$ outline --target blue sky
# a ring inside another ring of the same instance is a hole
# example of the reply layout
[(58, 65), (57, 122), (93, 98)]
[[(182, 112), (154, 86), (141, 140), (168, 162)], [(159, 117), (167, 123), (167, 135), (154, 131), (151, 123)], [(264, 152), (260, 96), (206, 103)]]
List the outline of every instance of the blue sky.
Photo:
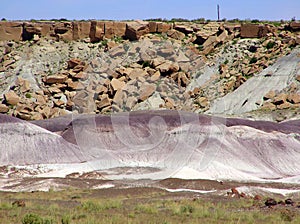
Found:
[(300, 0), (248, 0), (246, 1), (240, 0), (183, 0), (105, 0), (40, 0), (0, 0), (0, 19), (5, 18), (9, 20), (49, 19), (58, 19), (62, 18), (73, 19), (108, 19), (115, 20), (138, 19), (161, 18), (171, 19), (172, 18), (179, 18), (194, 19), (198, 18), (217, 19), (216, 10), (216, 5), (220, 4), (221, 18), (233, 19), (237, 18), (241, 19), (280, 20), (280, 19), (289, 20), (293, 17), (300, 20)]

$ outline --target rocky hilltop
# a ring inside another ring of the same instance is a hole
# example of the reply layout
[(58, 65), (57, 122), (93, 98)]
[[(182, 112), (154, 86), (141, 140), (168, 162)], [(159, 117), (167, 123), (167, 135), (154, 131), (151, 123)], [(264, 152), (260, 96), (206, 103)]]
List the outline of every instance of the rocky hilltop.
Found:
[(299, 66), (300, 22), (292, 22), (276, 26), (271, 23), (266, 24), (213, 22), (206, 23), (186, 22), (129, 21), (125, 22), (109, 21), (53, 22), (49, 21), (29, 22), (0, 22), (0, 48), (3, 53), (0, 58), (0, 112), (26, 120), (38, 120), (56, 117), (72, 113), (99, 113), (103, 114), (126, 111), (157, 109), (169, 109), (230, 116), (234, 115), (280, 121), (299, 116), (300, 96), (300, 75)]

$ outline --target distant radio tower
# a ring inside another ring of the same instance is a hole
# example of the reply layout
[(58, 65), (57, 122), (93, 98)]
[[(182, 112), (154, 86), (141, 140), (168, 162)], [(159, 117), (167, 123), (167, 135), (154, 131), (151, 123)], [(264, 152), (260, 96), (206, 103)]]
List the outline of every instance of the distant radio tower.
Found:
[(217, 7), (217, 11), (218, 21), (220, 21), (220, 8), (218, 3)]

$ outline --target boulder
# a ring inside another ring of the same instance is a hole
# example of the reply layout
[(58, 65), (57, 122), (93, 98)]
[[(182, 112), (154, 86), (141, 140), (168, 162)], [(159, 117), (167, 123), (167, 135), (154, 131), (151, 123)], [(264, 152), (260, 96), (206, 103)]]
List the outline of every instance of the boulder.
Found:
[(14, 22), (0, 21), (0, 40), (3, 41), (10, 41), (8, 40), (15, 41), (19, 41), (22, 39), (22, 35), (23, 27), (22, 29), (23, 23), (21, 22)]
[(114, 35), (119, 37), (123, 37), (125, 36), (126, 28), (126, 23), (124, 22), (116, 22), (116, 20), (113, 24), (114, 31)]
[(150, 80), (154, 82), (160, 79), (160, 75), (161, 75), (159, 71), (156, 71), (150, 78)]
[(7, 113), (9, 111), (9, 107), (7, 105), (0, 103), (0, 113)]
[(277, 109), (283, 110), (281, 109), (287, 109), (291, 107), (291, 103), (287, 102), (284, 102), (284, 103), (277, 105)]
[(122, 89), (118, 89), (115, 94), (113, 98), (113, 103), (119, 106), (122, 106), (123, 102), (123, 100), (127, 101), (126, 100), (124, 96), (125, 92), (122, 91)]
[(113, 78), (110, 84), (111, 84), (112, 87), (114, 91), (120, 90), (126, 85), (124, 81), (120, 81), (117, 79)]
[(196, 38), (193, 43), (196, 44), (201, 45), (207, 40), (210, 35), (206, 32), (200, 31), (199, 30), (196, 34)]
[(300, 103), (300, 94), (295, 94), (297, 93), (288, 95), (287, 100), (287, 101), (292, 103), (295, 104), (296, 104)]
[(225, 30), (217, 37), (218, 43), (224, 43), (228, 37), (228, 33), (227, 30)]
[(4, 97), (7, 104), (12, 105), (17, 105), (19, 103), (20, 99), (20, 98), (15, 92), (11, 90), (11, 91), (8, 92), (4, 94)]
[(274, 90), (270, 90), (263, 98), (264, 100), (273, 99), (275, 99), (273, 98), (277, 95), (276, 94)]
[(150, 97), (155, 91), (156, 90), (156, 86), (155, 84), (151, 84), (146, 83), (142, 84), (142, 85), (140, 89), (140, 94), (138, 99), (141, 101), (143, 101)]
[(207, 98), (205, 97), (199, 97), (198, 99), (197, 97), (196, 103), (197, 101), (197, 105), (198, 103), (200, 107), (205, 108), (209, 106), (209, 102)]
[(78, 81), (73, 82), (72, 80), (69, 80), (67, 84), (68, 88), (71, 90), (79, 90), (84, 89), (84, 84), (83, 86), (82, 82), (78, 82)]
[(56, 74), (58, 75), (51, 75), (44, 78), (44, 82), (47, 84), (62, 83), (64, 83), (67, 79), (68, 77), (66, 75), (60, 74)]
[(126, 38), (132, 41), (140, 39), (140, 37), (144, 35), (149, 33), (149, 24), (148, 22), (140, 21), (136, 21), (134, 22), (128, 22), (126, 26), (125, 38)]
[(173, 99), (169, 97), (165, 98), (165, 107), (168, 109), (174, 109), (175, 107), (175, 103), (174, 99)]
[(149, 32), (152, 33), (156, 33), (157, 31), (157, 23), (155, 22), (149, 22)]
[(194, 32), (193, 28), (183, 25), (175, 25), (174, 28), (176, 30), (185, 34), (185, 35), (192, 34)]
[(104, 34), (105, 38), (110, 39), (114, 37), (115, 36), (115, 32), (114, 23), (113, 21), (105, 21), (104, 24)]
[(162, 73), (167, 73), (178, 72), (180, 68), (178, 64), (179, 63), (168, 61), (163, 62), (165, 63), (158, 65), (160, 66), (155, 67)]
[(242, 24), (241, 27), (241, 31), (240, 36), (243, 38), (259, 38), (267, 36), (267, 35), (269, 31), (268, 27), (264, 25), (256, 24)]
[(285, 202), (286, 205), (292, 205), (293, 206), (295, 202), (291, 199), (289, 198), (290, 199), (286, 199)]
[(110, 100), (107, 94), (103, 94), (100, 98), (100, 102), (97, 103), (97, 107), (100, 109), (104, 109), (103, 108), (111, 106), (111, 98)]
[(295, 42), (296, 40), (296, 44), (300, 45), (300, 35), (297, 36)]
[(85, 22), (73, 22), (73, 40), (78, 40), (88, 38), (90, 34), (91, 26), (91, 22), (87, 21), (83, 21)]
[(279, 105), (284, 103), (287, 99), (287, 97), (288, 95), (284, 93), (282, 93), (278, 95), (274, 98), (273, 102), (275, 105)]
[(7, 68), (11, 65), (15, 63), (15, 60), (13, 59), (8, 59), (10, 60), (5, 60), (2, 65), (4, 68)]
[(82, 61), (80, 59), (76, 58), (71, 58), (71, 59), (67, 61), (68, 67), (68, 69), (72, 69), (77, 66), (82, 64)]
[(89, 33), (90, 40), (92, 43), (101, 41), (102, 40), (103, 40), (105, 28), (105, 23), (103, 22), (97, 21), (93, 21), (91, 22), (90, 35)]
[(23, 27), (22, 40), (24, 41), (28, 40), (32, 40), (34, 38), (34, 34), (35, 35), (41, 36), (42, 32), (42, 29), (40, 25), (39, 27), (39, 23), (24, 23)]
[(24, 200), (17, 200), (13, 202), (12, 201), (12, 206), (17, 207), (25, 207), (25, 205), (26, 205)]
[(172, 29), (172, 30), (167, 31), (167, 35), (172, 38), (177, 40), (181, 40), (185, 38), (185, 34), (176, 30)]
[(148, 76), (148, 74), (144, 69), (138, 68), (134, 68), (130, 73), (128, 76), (131, 80), (135, 79), (139, 77), (144, 77)]
[(131, 96), (127, 98), (126, 104), (126, 108), (130, 110), (136, 105), (137, 101), (138, 101), (136, 97), (132, 96)]
[(255, 195), (253, 199), (257, 201), (263, 200), (261, 199), (263, 198), (259, 195)]
[(171, 78), (179, 85), (177, 86), (187, 87), (190, 81), (190, 79), (189, 75), (184, 72), (180, 71), (181, 72), (176, 72), (171, 75)]
[(294, 21), (290, 23), (289, 26), (290, 27), (292, 31), (299, 31), (300, 29), (300, 22), (298, 21)]
[(125, 55), (125, 50), (123, 46), (121, 45), (119, 45), (111, 49), (110, 50), (109, 52), (111, 57), (115, 57), (122, 56), (124, 53)]
[(277, 205), (277, 201), (275, 199), (269, 198), (265, 201), (265, 205), (269, 207), (276, 206)]
[(169, 30), (172, 29), (172, 24), (168, 23), (161, 22), (157, 22), (157, 32), (160, 33), (165, 33)]
[(62, 40), (71, 41), (73, 40), (73, 23), (69, 22), (58, 22), (60, 23), (55, 23), (54, 31), (56, 36), (58, 40)]

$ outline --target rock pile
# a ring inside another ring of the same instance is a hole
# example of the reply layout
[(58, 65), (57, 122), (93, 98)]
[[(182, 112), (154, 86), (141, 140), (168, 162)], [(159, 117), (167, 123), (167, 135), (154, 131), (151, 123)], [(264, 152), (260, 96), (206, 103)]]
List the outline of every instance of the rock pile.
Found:
[[(3, 85), (0, 89), (3, 93), (0, 104), (0, 113), (7, 113), (25, 119), (40, 119), (49, 118), (69, 113), (74, 109), (79, 112), (107, 113), (114, 111), (167, 108), (201, 112), (209, 110), (212, 101), (234, 91), (250, 78), (272, 64), (279, 58), (289, 53), (297, 45), (298, 35), (297, 23), (292, 23), (285, 27), (275, 27), (271, 25), (247, 24), (228, 24), (223, 22), (197, 23), (178, 22), (172, 23), (138, 21), (124, 22), (102, 21), (74, 22), (0, 22), (0, 39), (7, 40), (29, 40), (25, 42), (6, 42), (0, 46), (4, 53), (0, 58), (0, 80)], [(272, 98), (264, 97), (263, 103), (257, 102), (265, 109), (294, 109), (299, 107), (299, 79), (294, 87), (282, 92), (276, 92)], [(46, 61), (43, 55), (47, 55), (50, 51), (59, 53), (59, 66), (55, 67)], [(28, 63), (23, 61), (27, 54), (42, 58), (38, 65), (27, 66)], [(21, 72), (32, 72), (32, 76), (28, 78), (22, 76), (14, 80), (12, 75)], [(17, 50), (25, 47), (33, 52), (24, 52), (22, 56)], [(210, 77), (205, 77), (208, 69), (212, 70)], [(4, 88), (12, 79), (14, 84)], [(59, 50), (63, 46), (67, 46), (68, 50)], [(63, 40), (59, 46), (55, 40)], [(70, 43), (71, 40), (83, 40)]]
[(261, 108), (261, 109), (266, 110), (273, 110), (291, 109), (298, 110), (300, 107), (300, 83), (299, 80), (296, 84), (296, 81), (282, 91), (276, 91), (272, 90), (267, 93), (263, 98), (263, 104)]

